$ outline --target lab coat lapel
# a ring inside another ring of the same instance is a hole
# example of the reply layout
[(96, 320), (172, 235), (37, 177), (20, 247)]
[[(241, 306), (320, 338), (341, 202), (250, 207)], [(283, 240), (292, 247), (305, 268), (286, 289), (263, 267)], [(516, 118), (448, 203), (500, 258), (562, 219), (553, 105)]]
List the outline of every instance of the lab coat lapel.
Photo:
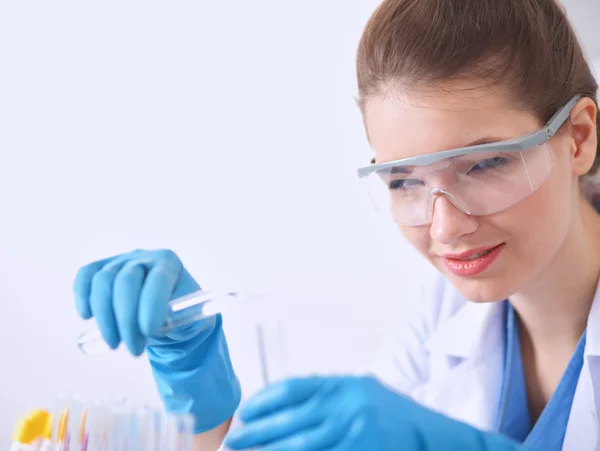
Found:
[[(430, 377), (428, 382), (414, 390), (411, 394), (415, 399), (435, 410), (484, 430), (494, 430), (499, 405), (504, 369), (505, 337), (505, 303), (475, 304), (468, 302), (439, 327), (427, 344), (430, 360)], [(600, 408), (600, 286), (588, 317), (585, 358), (575, 394), (563, 446), (563, 451), (600, 451), (600, 429), (598, 419)]]
[(584, 352), (584, 362), (576, 389), (563, 445), (563, 451), (575, 451), (600, 450), (599, 436), (598, 413), (600, 409), (600, 289), (597, 289), (595, 297), (588, 319), (586, 337), (586, 344)]
[[(572, 404), (571, 411), (563, 444), (563, 451), (591, 451), (598, 450), (598, 427), (596, 415), (597, 409), (597, 400), (595, 400), (595, 388), (599, 385), (597, 370), (596, 371), (596, 381), (593, 380), (590, 362), (589, 358), (588, 360), (584, 362)], [(598, 357), (592, 358), (597, 361)]]
[(441, 325), (428, 343), (427, 347), (430, 353), (431, 371), (429, 382), (415, 390), (413, 396), (422, 403), (435, 410), (484, 430), (492, 430), (495, 426), (501, 388), (504, 364), (505, 304), (500, 302), (485, 304), (467, 303), (445, 323)]

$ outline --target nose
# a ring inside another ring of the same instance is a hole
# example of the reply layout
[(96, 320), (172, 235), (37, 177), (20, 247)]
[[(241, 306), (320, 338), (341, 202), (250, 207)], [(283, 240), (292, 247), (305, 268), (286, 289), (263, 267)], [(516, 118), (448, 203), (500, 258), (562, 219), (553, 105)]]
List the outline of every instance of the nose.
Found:
[(465, 213), (452, 204), (446, 196), (440, 195), (433, 198), (433, 206), (432, 219), (430, 227), (430, 235), (432, 239), (444, 245), (449, 245), (453, 244), (461, 237), (474, 233), (477, 229), (479, 224), (478, 219)]

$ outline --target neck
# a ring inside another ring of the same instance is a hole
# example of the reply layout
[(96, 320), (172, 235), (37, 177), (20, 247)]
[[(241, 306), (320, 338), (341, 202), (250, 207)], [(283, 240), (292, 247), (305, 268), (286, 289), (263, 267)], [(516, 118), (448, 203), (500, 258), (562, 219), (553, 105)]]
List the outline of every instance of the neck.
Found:
[(537, 278), (509, 299), (519, 317), (520, 322), (534, 349), (541, 353), (572, 352), (586, 327), (588, 317), (595, 294), (600, 273), (600, 215), (586, 202), (582, 201), (568, 234), (552, 262)]

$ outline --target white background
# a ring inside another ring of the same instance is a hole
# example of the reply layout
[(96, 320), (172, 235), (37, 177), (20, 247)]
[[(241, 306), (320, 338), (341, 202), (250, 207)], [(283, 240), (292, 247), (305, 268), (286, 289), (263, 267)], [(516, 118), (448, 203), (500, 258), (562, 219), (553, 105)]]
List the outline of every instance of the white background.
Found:
[[(290, 372), (353, 371), (366, 367), (385, 327), (414, 306), (417, 285), (427, 267), (391, 228), (379, 225), (353, 171), (370, 157), (355, 102), (354, 53), (363, 27), (377, 0), (246, 1), (221, 2), (1, 2), (0, 7), (0, 441), (3, 447), (18, 416), (35, 407), (51, 408), (56, 392), (77, 392), (85, 396), (126, 394), (135, 401), (158, 402), (146, 359), (133, 359), (124, 352), (85, 358), (76, 348), (76, 336), (91, 325), (76, 318), (71, 288), (77, 269), (88, 262), (136, 248), (172, 248), (205, 288), (246, 285), (270, 287), (286, 314), (286, 347)], [(255, 351), (243, 321), (233, 316), (225, 321), (235, 367), (247, 388), (259, 382)], [(590, 9), (595, 2), (572, 2), (583, 19), (584, 41), (592, 42)]]

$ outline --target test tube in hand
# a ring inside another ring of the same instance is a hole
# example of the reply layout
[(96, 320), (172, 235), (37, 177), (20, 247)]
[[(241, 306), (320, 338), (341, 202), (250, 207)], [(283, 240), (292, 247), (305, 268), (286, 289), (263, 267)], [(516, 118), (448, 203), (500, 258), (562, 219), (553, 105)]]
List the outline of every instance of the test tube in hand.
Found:
[[(265, 298), (266, 294), (256, 293), (250, 293), (246, 294), (233, 291), (219, 292), (213, 292), (200, 290), (187, 295), (170, 301), (166, 322), (161, 327), (158, 334), (164, 335), (176, 329), (216, 315), (223, 312), (223, 310), (237, 303), (244, 303), (252, 300)], [(99, 329), (95, 328), (82, 334), (78, 340), (78, 347), (84, 354), (88, 355), (105, 353), (111, 350), (103, 339)]]

